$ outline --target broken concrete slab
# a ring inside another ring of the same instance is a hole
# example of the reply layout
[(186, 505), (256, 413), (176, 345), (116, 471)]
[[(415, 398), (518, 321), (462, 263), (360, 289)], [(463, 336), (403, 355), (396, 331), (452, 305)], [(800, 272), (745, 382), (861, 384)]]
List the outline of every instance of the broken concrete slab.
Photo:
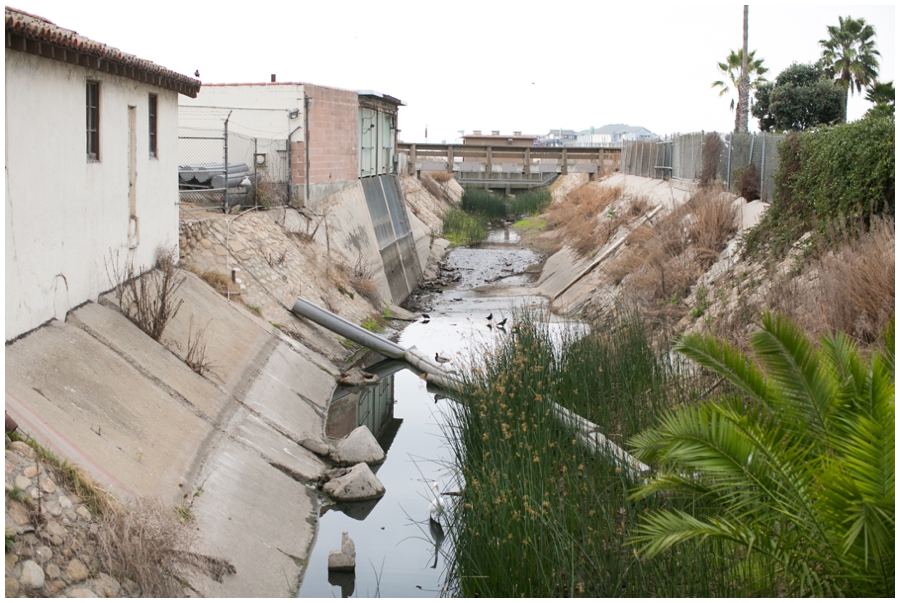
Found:
[(273, 340), (268, 354), (260, 354), (261, 368), (255, 378), (234, 394), (240, 400), (272, 426), (298, 444), (309, 437), (318, 438), (324, 434), (324, 411), (336, 385), (334, 378), (327, 372), (294, 352), (289, 346), (278, 340)]
[(233, 440), (244, 445), (247, 449), (254, 450), (271, 465), (298, 479), (313, 481), (319, 479), (328, 467), (325, 462), (308, 449), (280, 433), (260, 417), (246, 408), (241, 408), (233, 417), (228, 427), (228, 433)]
[(299, 589), (299, 582), (312, 545), (317, 515), (317, 505), (314, 491), (265, 461), (254, 451), (247, 450), (234, 442), (223, 440), (201, 476), (202, 494), (194, 499), (192, 509), (199, 532), (198, 552), (227, 559), (237, 570), (235, 574), (224, 577), (221, 583), (207, 578), (200, 581), (201, 592), (210, 597), (295, 597)]
[(386, 490), (366, 463), (360, 463), (350, 468), (336, 469), (325, 473), (326, 478), (330, 480), (322, 488), (324, 492), (336, 500), (343, 501), (369, 500), (383, 496)]
[(356, 555), (355, 544), (346, 531), (342, 533), (341, 549), (337, 550), (330, 550), (328, 556), (328, 567), (329, 571), (339, 571), (350, 572), (355, 571), (356, 561)]
[(383, 462), (385, 458), (385, 453), (374, 436), (366, 425), (361, 425), (353, 430), (350, 434), (335, 443), (332, 450), (332, 458), (337, 464), (349, 466), (361, 463), (374, 464)]

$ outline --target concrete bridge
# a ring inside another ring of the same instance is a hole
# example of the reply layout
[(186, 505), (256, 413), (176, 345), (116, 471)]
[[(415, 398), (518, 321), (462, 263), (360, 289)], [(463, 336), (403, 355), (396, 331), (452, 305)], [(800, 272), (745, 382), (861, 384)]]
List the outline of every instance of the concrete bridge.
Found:
[(401, 143), (397, 145), (401, 168), (405, 164), (407, 172), (411, 175), (424, 171), (450, 171), (460, 184), (482, 186), (487, 189), (504, 189), (507, 194), (513, 189), (528, 189), (543, 186), (552, 182), (559, 174), (578, 173), (603, 173), (615, 170), (620, 164), (621, 148), (589, 147), (525, 147), (491, 145), (408, 143)]

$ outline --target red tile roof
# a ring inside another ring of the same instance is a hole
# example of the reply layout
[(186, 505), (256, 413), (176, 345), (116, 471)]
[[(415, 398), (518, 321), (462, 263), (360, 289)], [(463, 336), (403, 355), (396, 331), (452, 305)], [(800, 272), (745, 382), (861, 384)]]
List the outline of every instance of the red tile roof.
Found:
[(195, 98), (201, 86), (200, 80), (174, 72), (159, 65), (82, 36), (74, 31), (59, 27), (47, 19), (7, 6), (5, 12), (6, 36), (6, 48), (30, 53), (54, 60), (82, 66), (144, 82)]

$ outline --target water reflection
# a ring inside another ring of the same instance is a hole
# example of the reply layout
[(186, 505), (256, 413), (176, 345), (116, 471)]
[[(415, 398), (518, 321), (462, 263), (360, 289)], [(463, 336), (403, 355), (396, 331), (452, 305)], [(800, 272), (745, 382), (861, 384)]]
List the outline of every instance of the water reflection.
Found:
[[(317, 537), (299, 593), (300, 597), (420, 597), (438, 595), (443, 584), (449, 541), (444, 539), (443, 530), (430, 525), (428, 509), (432, 497), (430, 487), (434, 482), (447, 483), (445, 451), (439, 416), (450, 402), (447, 398), (435, 402), (435, 395), (427, 391), (427, 383), (409, 369), (395, 372), (406, 364), (391, 361), (368, 367), (367, 371), (381, 376), (379, 383), (359, 388), (342, 388), (337, 391), (329, 412), (326, 431), (330, 437), (342, 437), (361, 423), (372, 429), (387, 454), (385, 462), (372, 468), (387, 489), (385, 496), (378, 500), (355, 503), (330, 504), (321, 508)], [(339, 548), (344, 530), (355, 541), (357, 565), (355, 574), (329, 572), (327, 568), (328, 551)]]

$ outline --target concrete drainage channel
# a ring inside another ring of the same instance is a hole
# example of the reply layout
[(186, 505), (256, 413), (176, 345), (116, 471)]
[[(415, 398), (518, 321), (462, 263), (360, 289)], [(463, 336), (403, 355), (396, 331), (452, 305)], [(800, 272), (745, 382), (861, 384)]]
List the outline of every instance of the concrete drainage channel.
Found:
[[(450, 455), (443, 430), (445, 415), (453, 401), (428, 382), (441, 383), (448, 391), (454, 388), (453, 369), (509, 334), (510, 330), (493, 326), (511, 316), (513, 308), (542, 305), (543, 299), (525, 294), (530, 273), (525, 269), (542, 261), (536, 253), (520, 246), (514, 232), (495, 230), (481, 247), (453, 249), (442, 266), (448, 287), (437, 285), (419, 292), (419, 305), (430, 317), (410, 324), (393, 344), (299, 299), (294, 311), (388, 356), (403, 359), (414, 365), (414, 370), (403, 369), (404, 363), (389, 360), (369, 368), (381, 378), (365, 388), (339, 389), (329, 409), (328, 436), (341, 438), (358, 425), (366, 424), (386, 451), (386, 461), (371, 468), (387, 491), (382, 498), (357, 503), (325, 504), (320, 513), (317, 537), (299, 594), (303, 597), (421, 597), (445, 595), (446, 572), (453, 556), (442, 528), (429, 521), (429, 506), (434, 497), (434, 483), (442, 491), (459, 491), (459, 485), (450, 482)], [(354, 543), (356, 562), (355, 571), (328, 571), (328, 552), (341, 550), (344, 531)], [(593, 425), (578, 425), (585, 428), (584, 444), (597, 447), (609, 445)], [(561, 419), (575, 425), (579, 417), (560, 415)], [(448, 361), (440, 365), (434, 362), (435, 354)], [(509, 286), (512, 295), (503, 295), (503, 286)], [(444, 497), (450, 505), (453, 497)]]

